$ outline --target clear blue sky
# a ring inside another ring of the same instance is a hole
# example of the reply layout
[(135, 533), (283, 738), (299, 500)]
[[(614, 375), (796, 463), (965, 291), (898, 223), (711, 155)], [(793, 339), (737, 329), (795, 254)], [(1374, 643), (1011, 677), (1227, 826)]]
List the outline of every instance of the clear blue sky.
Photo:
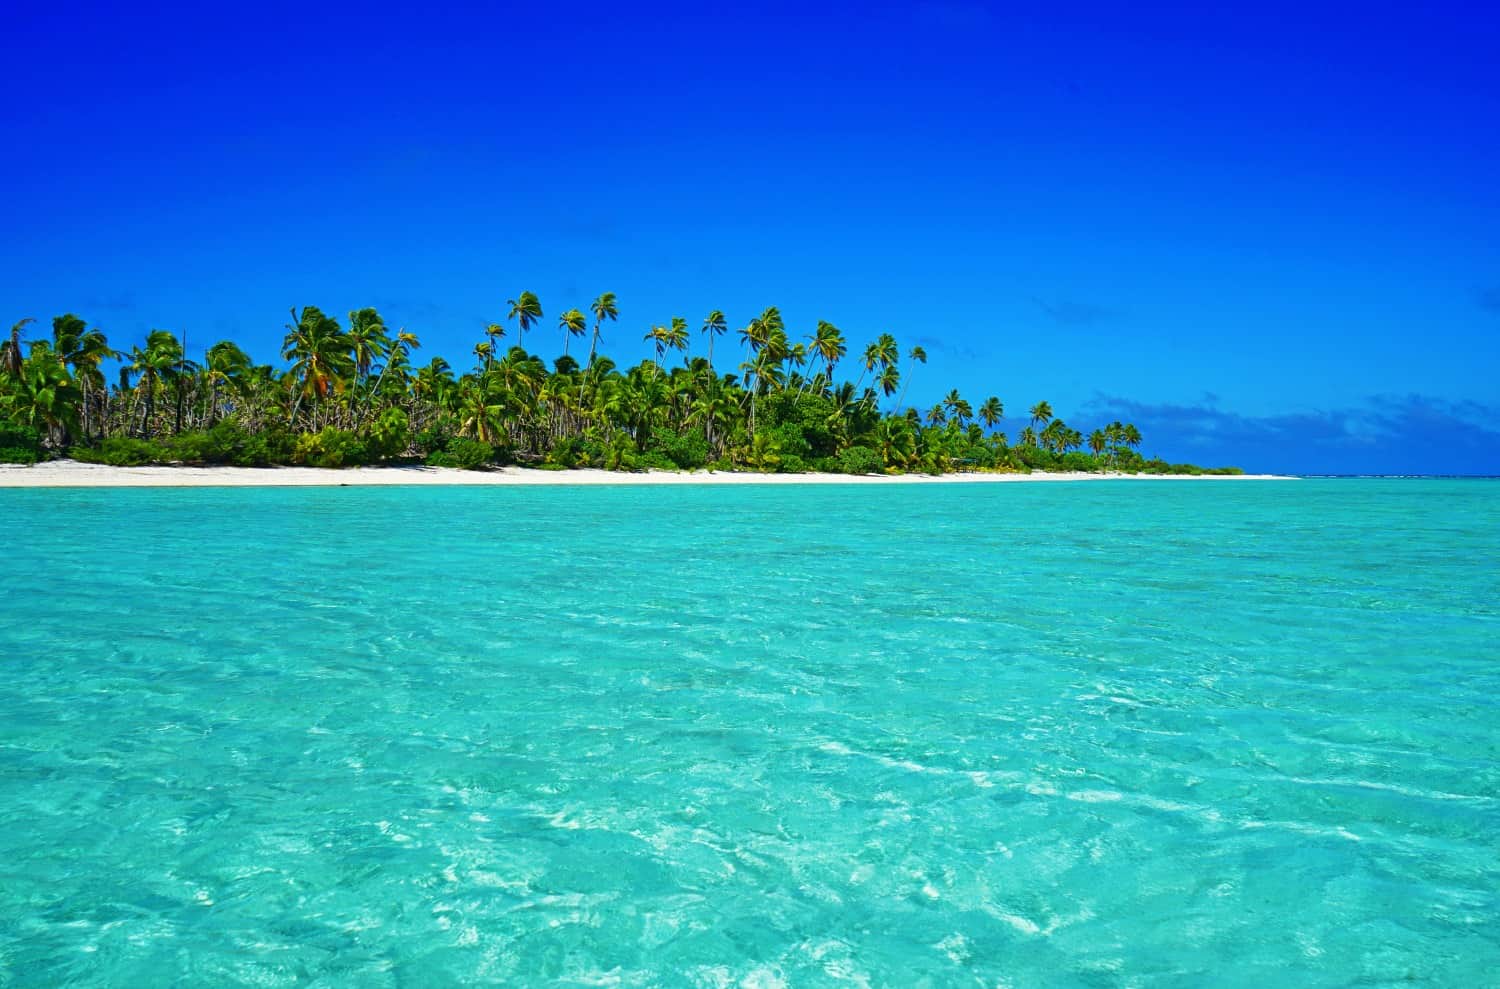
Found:
[(724, 12), (714, 6), (546, 5), (456, 15), (438, 5), (150, 9), (23, 2), (7, 10), (7, 84), (0, 88), (5, 224), (0, 246), (0, 321), (76, 310), (122, 345), (155, 326), (187, 334), (194, 345), (229, 336), (270, 360), (292, 304), (337, 312), (371, 304), (458, 364), (517, 291), (537, 291), (549, 316), (613, 289), (623, 310), (605, 345), (616, 357), (643, 357), (650, 324), (722, 308), (736, 326), (773, 303), (799, 333), (828, 318), (858, 345), (885, 330), (930, 352), (907, 398), (924, 405), (954, 384), (973, 400), (998, 393), (1012, 416), (1043, 397), (1079, 428), (1120, 415), (1140, 424), (1148, 453), (1273, 470), (1500, 472), (1500, 13), (1480, 5), (1388, 12), (1376, 5), (1208, 5), (1144, 11), (1123, 4), (1017, 7), (961, 2), (842, 8), (813, 4)]

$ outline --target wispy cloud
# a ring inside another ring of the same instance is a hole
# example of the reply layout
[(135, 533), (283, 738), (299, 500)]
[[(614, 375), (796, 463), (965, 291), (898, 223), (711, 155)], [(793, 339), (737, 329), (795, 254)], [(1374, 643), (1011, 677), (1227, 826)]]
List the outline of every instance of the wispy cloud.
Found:
[(1073, 300), (1046, 300), (1034, 297), (1032, 301), (1040, 310), (1060, 325), (1077, 327), (1096, 325), (1114, 320), (1124, 315), (1120, 311), (1096, 304)]
[[(911, 342), (922, 347), (928, 352), (944, 354), (965, 360), (978, 360), (983, 356), (979, 351), (965, 344), (930, 336), (914, 336)], [(901, 356), (905, 361), (905, 352)]]
[(125, 292), (108, 295), (100, 295), (96, 294), (85, 296), (80, 303), (80, 307), (85, 315), (89, 313), (102, 313), (120, 314), (133, 313), (138, 306), (133, 293)]
[(1147, 437), (1147, 448), (1171, 459), (1237, 464), (1246, 468), (1316, 473), (1500, 473), (1500, 406), (1469, 400), (1456, 401), (1418, 394), (1373, 396), (1355, 407), (1297, 411), (1265, 416), (1249, 416), (1220, 408), (1212, 395), (1197, 404), (1156, 404), (1102, 394), (1082, 408), (1083, 418), (1103, 420), (1119, 419), (1134, 422)]

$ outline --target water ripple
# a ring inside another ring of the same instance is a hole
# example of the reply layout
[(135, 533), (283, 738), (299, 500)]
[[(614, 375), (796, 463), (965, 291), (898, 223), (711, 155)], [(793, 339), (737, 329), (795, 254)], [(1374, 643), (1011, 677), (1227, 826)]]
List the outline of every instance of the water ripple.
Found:
[(0, 592), (0, 985), (439, 985), (481, 982), (619, 986), (1485, 984), (1500, 967), (1500, 675), (1494, 631), (1500, 611), (1500, 484), (1372, 481), (1255, 485), (951, 486), (915, 489), (391, 489), (0, 492), (17, 531)]

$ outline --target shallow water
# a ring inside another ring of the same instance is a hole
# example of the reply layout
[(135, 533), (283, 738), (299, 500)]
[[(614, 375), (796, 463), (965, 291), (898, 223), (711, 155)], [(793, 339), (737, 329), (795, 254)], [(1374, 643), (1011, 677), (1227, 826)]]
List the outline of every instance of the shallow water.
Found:
[(1343, 481), (903, 487), (0, 491), (6, 538), (0, 605), (0, 985), (437, 986), (479, 981), (569, 985), (1192, 986), (1493, 984), (1500, 951), (1500, 481)]

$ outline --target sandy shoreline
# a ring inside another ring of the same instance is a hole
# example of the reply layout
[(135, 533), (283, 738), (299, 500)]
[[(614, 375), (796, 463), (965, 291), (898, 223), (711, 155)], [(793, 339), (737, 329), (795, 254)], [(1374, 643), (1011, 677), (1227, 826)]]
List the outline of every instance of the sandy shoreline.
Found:
[(32, 466), (0, 465), (0, 488), (119, 487), (210, 487), (432, 485), (658, 485), (707, 484), (907, 484), (1008, 483), (1119, 480), (1261, 480), (1286, 479), (1276, 475), (1106, 475), (1079, 473), (1021, 474), (968, 473), (939, 475), (861, 476), (822, 474), (765, 474), (698, 471), (689, 473), (664, 472), (624, 473), (596, 470), (549, 471), (507, 467), (484, 472), (425, 467), (370, 467), (333, 470), (304, 467), (256, 468), (216, 467), (115, 467), (71, 461), (53, 461)]

